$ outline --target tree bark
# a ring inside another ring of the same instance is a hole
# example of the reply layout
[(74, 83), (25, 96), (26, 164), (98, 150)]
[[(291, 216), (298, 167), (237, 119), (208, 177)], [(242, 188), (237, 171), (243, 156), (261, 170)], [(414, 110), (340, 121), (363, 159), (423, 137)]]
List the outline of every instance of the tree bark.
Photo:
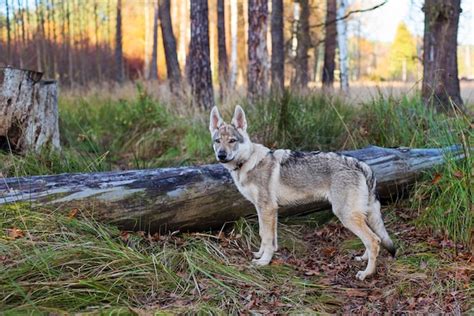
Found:
[(155, 0), (154, 3), (154, 8), (153, 29), (153, 39), (151, 59), (150, 68), (149, 79), (153, 80), (157, 80), (158, 78), (158, 28), (159, 10), (157, 0)]
[(185, 17), (180, 21), (179, 32), (179, 36), (178, 55), (178, 59), (181, 64), (181, 67), (185, 68), (186, 60), (186, 55), (187, 55), (186, 51), (188, 47), (189, 37), (189, 21), (187, 18), (189, 15), (188, 3), (189, 4), (188, 0), (182, 0), (178, 3), (180, 3), (180, 13), (181, 17)]
[[(69, 174), (15, 178), (7, 178), (0, 180), (0, 204), (22, 201), (50, 205), (68, 212), (75, 207), (91, 213), (96, 219), (117, 225), (123, 230), (145, 230), (166, 232), (170, 230), (194, 230), (220, 228), (227, 222), (256, 213), (252, 204), (243, 198), (234, 185), (229, 173), (219, 164), (203, 166), (80, 174)], [(404, 192), (422, 173), (442, 163), (448, 153), (457, 159), (463, 158), (462, 149), (455, 146), (441, 149), (392, 149), (372, 147), (342, 153), (363, 160), (371, 166), (377, 178), (377, 190), (382, 198), (392, 197)], [(303, 214), (329, 207), (328, 202), (315, 202), (280, 208), (279, 212), (280, 216)]]
[(323, 67), (322, 80), (323, 88), (328, 88), (332, 89), (334, 81), (335, 59), (336, 43), (336, 39), (337, 33), (335, 19), (336, 21), (336, 0), (327, 0), (327, 10), (325, 28), (324, 53), (324, 62)]
[(221, 100), (223, 100), (228, 89), (228, 60), (226, 46), (226, 41), (225, 18), (225, 6), (224, 0), (218, 0), (217, 5), (218, 20), (217, 24), (218, 30), (218, 50), (219, 84), (220, 96)]
[(6, 16), (7, 37), (7, 64), (11, 63), (11, 50), (12, 45), (11, 36), (11, 29), (9, 4), (9, 0), (5, 0)]
[(166, 63), (168, 80), (170, 81), (170, 85), (172, 89), (173, 89), (179, 85), (181, 81), (181, 73), (180, 68), (177, 57), (176, 40), (173, 31), (172, 22), (170, 12), (170, 0), (159, 0), (159, 6), (158, 10), (161, 23), (161, 28), (163, 39), (163, 43), (165, 54)]
[(249, 99), (254, 100), (265, 96), (267, 92), (268, 70), (268, 55), (266, 42), (268, 13), (268, 1), (264, 0), (249, 0), (248, 5), (248, 59), (247, 90)]
[(144, 5), (144, 9), (145, 31), (144, 53), (144, 62), (143, 75), (144, 79), (148, 80), (149, 79), (151, 62), (150, 41), (151, 36), (150, 35), (150, 11), (149, 13), (150, 0), (145, 0)]
[(284, 89), (284, 59), (285, 55), (284, 46), (284, 34), (283, 30), (284, 24), (283, 19), (284, 13), (283, 0), (272, 0), (271, 25), (272, 50), (271, 61), (271, 83), (272, 91), (276, 93), (281, 93)]
[(297, 45), (295, 65), (295, 84), (298, 88), (302, 89), (306, 89), (309, 81), (308, 66), (308, 58), (309, 60), (308, 52), (311, 45), (311, 41), (309, 25), (309, 17), (310, 9), (309, 5), (308, 0), (299, 0), (300, 10), (299, 22), (297, 29)]
[(423, 60), (423, 72), (422, 95), (426, 105), (434, 107), (438, 111), (447, 112), (451, 112), (457, 107), (464, 111), (465, 110), (461, 96), (458, 76), (457, 55), (457, 38), (459, 18), (461, 10), (460, 4), (460, 0), (426, 0), (423, 9), (425, 16)]
[(340, 78), (340, 85), (341, 89), (344, 93), (348, 93), (349, 89), (348, 59), (347, 34), (347, 24), (345, 19), (343, 19), (347, 9), (348, 5), (348, 0), (338, 0), (337, 16), (337, 20), (336, 24), (337, 28), (337, 38), (339, 50), (339, 56)]
[(214, 95), (212, 83), (212, 78), (210, 60), (209, 33), (208, 18), (208, 5), (207, 0), (193, 0), (191, 3), (191, 30), (190, 61), (190, 82), (193, 98), (193, 104), (200, 107), (207, 108), (214, 106)]
[(56, 81), (41, 81), (42, 74), (37, 72), (17, 69), (7, 67), (0, 69), (0, 149), (22, 153), (29, 151), (34, 151), (38, 152), (45, 147), (49, 146), (53, 149), (60, 149), (59, 136), (58, 119), (57, 86)]
[(122, 83), (124, 80), (123, 52), (122, 43), (122, 19), (121, 15), (122, 7), (122, 0), (117, 0), (116, 15), (116, 21), (115, 44), (115, 53), (116, 81)]

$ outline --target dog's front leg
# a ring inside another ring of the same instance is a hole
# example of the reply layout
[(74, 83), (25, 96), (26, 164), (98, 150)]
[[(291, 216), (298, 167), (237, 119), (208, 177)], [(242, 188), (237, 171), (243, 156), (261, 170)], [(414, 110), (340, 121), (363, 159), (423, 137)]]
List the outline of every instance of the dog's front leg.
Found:
[(260, 247), (261, 255), (260, 259), (254, 259), (253, 262), (258, 265), (268, 265), (273, 257), (273, 254), (276, 249), (276, 245), (275, 241), (276, 237), (275, 233), (276, 229), (276, 215), (277, 209), (270, 207), (265, 207), (259, 210), (259, 231), (261, 239), (261, 245)]
[[(261, 207), (260, 209), (257, 205), (256, 208), (258, 217), (259, 227), (259, 236), (262, 237), (262, 231), (263, 227), (262, 218), (262, 214)], [(259, 259), (262, 257), (264, 250), (263, 243), (261, 239), (260, 246), (258, 252), (253, 252), (253, 254), (254, 258)]]

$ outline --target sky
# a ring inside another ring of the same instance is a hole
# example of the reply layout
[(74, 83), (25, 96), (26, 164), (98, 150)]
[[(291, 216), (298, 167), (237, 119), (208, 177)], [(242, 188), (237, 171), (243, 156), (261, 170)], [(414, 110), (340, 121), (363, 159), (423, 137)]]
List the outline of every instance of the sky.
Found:
[[(373, 11), (359, 14), (362, 22), (361, 30), (364, 37), (385, 42), (391, 42), (394, 40), (397, 27), (401, 21), (406, 23), (412, 33), (421, 36), (423, 35), (424, 19), (424, 14), (421, 10), (424, 0), (389, 0), (386, 4), (379, 8)], [(458, 40), (458, 44), (465, 44), (474, 45), (474, 0), (461, 0), (462, 13), (460, 18)], [(383, 2), (383, 0), (352, 0), (352, 3), (357, 3), (358, 7), (363, 8), (371, 7), (379, 3)]]

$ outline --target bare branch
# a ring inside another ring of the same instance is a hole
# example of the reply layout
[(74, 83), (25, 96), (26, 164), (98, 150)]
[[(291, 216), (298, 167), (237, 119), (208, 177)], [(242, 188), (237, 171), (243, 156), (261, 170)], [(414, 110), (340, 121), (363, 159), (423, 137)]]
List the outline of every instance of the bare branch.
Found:
[(330, 24), (334, 23), (340, 20), (344, 20), (348, 18), (352, 15), (354, 14), (367, 12), (372, 11), (381, 7), (386, 4), (389, 0), (384, 0), (384, 1), (372, 7), (366, 8), (364, 9), (352, 10), (348, 12), (343, 16), (323, 23), (320, 23), (310, 26), (312, 28), (326, 26)]

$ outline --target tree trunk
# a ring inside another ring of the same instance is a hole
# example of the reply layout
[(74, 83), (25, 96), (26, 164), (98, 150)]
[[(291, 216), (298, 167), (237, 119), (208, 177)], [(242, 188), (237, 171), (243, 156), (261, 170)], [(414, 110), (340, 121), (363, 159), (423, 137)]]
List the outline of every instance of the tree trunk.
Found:
[(34, 151), (39, 152), (43, 148), (49, 146), (54, 149), (60, 149), (58, 121), (57, 86), (56, 81), (40, 81), (42, 74), (37, 72), (17, 69), (6, 67), (8, 68), (0, 68), (0, 114), (0, 149), (22, 153), (29, 151)]
[[(125, 230), (144, 230), (165, 232), (175, 230), (191, 230), (220, 228), (227, 222), (256, 213), (252, 204), (243, 198), (232, 182), (230, 175), (220, 164), (189, 167), (78, 174), (69, 174), (15, 178), (7, 178), (0, 181), (0, 204), (19, 201), (47, 204), (67, 212), (74, 208), (85, 210), (96, 219), (114, 224)], [(360, 150), (348, 151), (343, 153), (365, 161), (372, 167), (377, 178), (377, 188), (382, 198), (392, 197), (405, 191), (422, 173), (443, 163), (448, 152), (458, 159), (463, 158), (462, 149), (455, 147), (439, 149), (389, 149), (377, 147), (368, 147)], [(328, 202), (316, 202), (284, 207), (279, 210), (279, 214), (283, 216), (307, 213), (329, 207)]]
[(98, 2), (99, 1), (95, 0), (93, 8), (94, 8), (94, 20), (95, 40), (95, 52), (96, 58), (97, 76), (97, 80), (98, 82), (102, 82), (102, 75), (101, 54), (99, 36), (99, 21), (98, 6)]
[(179, 85), (181, 81), (181, 73), (177, 57), (176, 40), (173, 31), (172, 22), (170, 12), (170, 0), (159, 0), (159, 15), (161, 23), (161, 28), (163, 39), (163, 43), (165, 54), (166, 63), (167, 69), (167, 75), (170, 82), (171, 89), (173, 89)]
[(460, 94), (460, 89), (458, 76), (457, 55), (457, 38), (459, 18), (461, 10), (460, 4), (460, 0), (426, 0), (423, 9), (425, 16), (423, 60), (423, 73), (422, 92), (423, 98), (427, 106), (433, 106), (437, 111), (452, 112), (456, 107), (465, 110)]
[(185, 18), (181, 19), (180, 18), (179, 34), (178, 57), (180, 64), (181, 62), (181, 67), (185, 68), (187, 52), (186, 51), (188, 47), (190, 29), (189, 31), (189, 20), (186, 18), (189, 17), (188, 0), (180, 0), (180, 16)]
[[(159, 11), (158, 4), (156, 1), (154, 4), (154, 9), (153, 30), (153, 38), (151, 62), (150, 67), (149, 79), (153, 80), (157, 80), (158, 78), (158, 44), (158, 27)], [(154, 0), (157, 1), (159, 0)]]
[(232, 89), (235, 87), (237, 76), (238, 67), (237, 56), (238, 58), (237, 51), (237, 45), (238, 23), (238, 10), (237, 1), (230, 1), (230, 18), (231, 40), (231, 54), (230, 69), (229, 88)]
[(115, 53), (116, 81), (120, 83), (124, 82), (124, 69), (123, 62), (122, 33), (122, 20), (121, 16), (122, 6), (122, 0), (117, 0), (116, 14), (116, 18), (115, 47)]
[(214, 104), (214, 96), (212, 84), (212, 78), (210, 60), (209, 33), (208, 18), (208, 5), (207, 0), (193, 0), (191, 3), (191, 42), (189, 59), (190, 57), (190, 75), (190, 82), (193, 98), (193, 104), (200, 107), (211, 108)]
[(284, 46), (284, 34), (283, 30), (284, 26), (283, 18), (284, 14), (283, 0), (272, 0), (271, 25), (272, 50), (271, 59), (271, 83), (272, 91), (276, 93), (281, 93), (284, 89), (284, 59), (285, 55)]
[(151, 55), (150, 48), (150, 15), (149, 10), (150, 2), (149, 0), (145, 0), (144, 5), (144, 9), (145, 31), (144, 53), (144, 61), (143, 76), (145, 80), (149, 79), (150, 69), (150, 59)]
[(338, 0), (337, 17), (337, 23), (336, 21), (337, 29), (337, 38), (339, 50), (339, 56), (340, 78), (340, 85), (341, 89), (344, 93), (348, 93), (349, 89), (348, 59), (347, 34), (347, 23), (343, 18), (346, 12), (348, 5), (348, 0)]
[(307, 88), (308, 83), (309, 79), (308, 68), (308, 58), (309, 60), (308, 52), (311, 45), (311, 41), (309, 25), (309, 16), (310, 10), (308, 0), (299, 0), (300, 10), (299, 22), (297, 29), (297, 45), (295, 65), (295, 84), (297, 88), (303, 89)]
[(219, 84), (220, 96), (221, 100), (223, 100), (228, 89), (228, 60), (226, 46), (226, 41), (225, 18), (225, 6), (224, 0), (218, 0), (217, 5), (218, 20), (217, 24), (218, 30), (218, 46), (219, 80)]
[(336, 0), (327, 0), (327, 9), (325, 29), (324, 52), (324, 58), (323, 71), (322, 78), (323, 88), (328, 88), (332, 89), (334, 81), (335, 60), (336, 42), (337, 31), (336, 28)]
[(268, 57), (266, 41), (267, 31), (268, 9), (268, 0), (249, 0), (248, 5), (248, 59), (247, 90), (249, 99), (252, 100), (263, 97), (267, 92), (268, 70)]
[(9, 4), (9, 0), (5, 0), (6, 16), (7, 37), (7, 64), (10, 64), (11, 62), (11, 38), (11, 27)]

